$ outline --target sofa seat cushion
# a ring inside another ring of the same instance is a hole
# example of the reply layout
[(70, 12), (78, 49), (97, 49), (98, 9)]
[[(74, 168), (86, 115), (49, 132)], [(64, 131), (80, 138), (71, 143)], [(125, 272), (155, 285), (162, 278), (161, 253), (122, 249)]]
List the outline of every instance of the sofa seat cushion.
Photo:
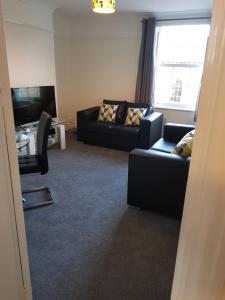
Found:
[(176, 147), (176, 143), (171, 142), (167, 141), (163, 138), (161, 138), (150, 148), (153, 150), (169, 153), (171, 153), (172, 150)]
[(100, 133), (109, 134), (113, 125), (114, 124), (110, 122), (106, 122), (102, 121), (101, 122), (97, 121), (92, 121), (87, 123), (87, 127), (86, 128), (88, 132), (93, 132)]
[(115, 136), (118, 136), (130, 138), (138, 138), (139, 134), (140, 128), (139, 126), (130, 126), (118, 125), (114, 125), (111, 129), (111, 134)]

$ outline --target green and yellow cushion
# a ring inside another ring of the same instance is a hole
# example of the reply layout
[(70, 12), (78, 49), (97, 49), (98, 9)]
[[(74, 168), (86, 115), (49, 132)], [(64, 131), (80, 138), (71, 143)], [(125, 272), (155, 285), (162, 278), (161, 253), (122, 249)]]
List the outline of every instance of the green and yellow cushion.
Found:
[(125, 123), (124, 125), (129, 125), (127, 126), (135, 125), (139, 126), (141, 118), (145, 116), (147, 109), (145, 108), (128, 108)]
[(116, 118), (116, 113), (119, 106), (120, 105), (116, 105), (102, 104), (100, 108), (98, 117), (98, 121), (113, 122), (115, 122)]
[(184, 136), (181, 140), (171, 152), (173, 154), (177, 154), (183, 157), (187, 157), (191, 156), (193, 140), (195, 132), (195, 130), (192, 130)]

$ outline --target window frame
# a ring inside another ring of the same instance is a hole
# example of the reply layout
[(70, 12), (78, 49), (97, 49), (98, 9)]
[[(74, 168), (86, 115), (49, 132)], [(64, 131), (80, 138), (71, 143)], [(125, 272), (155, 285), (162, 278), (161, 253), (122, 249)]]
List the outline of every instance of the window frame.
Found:
[[(157, 65), (157, 60), (158, 40), (160, 29), (160, 27), (164, 26), (195, 25), (209, 25), (210, 27), (211, 22), (211, 18), (207, 16), (208, 17), (203, 17), (191, 19), (187, 19), (167, 20), (160, 20), (156, 22), (155, 34), (154, 51), (154, 59), (153, 80), (153, 99), (154, 99), (155, 87), (155, 79), (156, 69), (161, 65), (167, 67), (185, 67), (189, 68), (190, 66), (194, 68), (195, 67), (199, 68), (203, 66), (201, 64), (193, 63), (181, 64), (183, 63), (177, 64), (171, 63), (162, 63)], [(168, 102), (160, 103), (156, 103), (155, 100), (154, 101), (154, 106), (155, 108), (181, 111), (189, 111), (194, 112), (195, 108), (191, 105), (174, 103)], [(196, 106), (198, 100), (197, 98), (194, 106)], [(204, 70), (204, 64), (203, 67), (202, 74)], [(200, 91), (200, 87), (199, 85), (199, 89)]]

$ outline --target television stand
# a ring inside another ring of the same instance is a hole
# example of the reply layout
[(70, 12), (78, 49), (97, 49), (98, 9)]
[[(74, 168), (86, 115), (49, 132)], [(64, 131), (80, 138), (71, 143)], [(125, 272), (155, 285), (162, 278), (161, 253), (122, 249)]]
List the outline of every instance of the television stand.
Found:
[[(54, 134), (50, 134), (49, 140), (49, 144), (54, 144), (58, 142), (60, 146), (61, 151), (62, 150), (66, 149), (66, 144), (65, 129), (65, 125), (62, 123), (60, 123), (52, 122), (51, 128), (54, 133), (55, 130), (55, 133)], [(37, 123), (33, 123), (21, 126), (18, 127), (21, 132), (21, 130), (30, 137), (34, 138), (37, 132), (38, 125), (38, 121)]]
[(60, 145), (61, 150), (65, 150), (66, 148), (66, 144), (65, 129), (65, 125), (61, 123), (54, 123), (53, 121), (52, 126), (52, 127), (56, 129), (56, 134), (58, 138), (58, 141)]

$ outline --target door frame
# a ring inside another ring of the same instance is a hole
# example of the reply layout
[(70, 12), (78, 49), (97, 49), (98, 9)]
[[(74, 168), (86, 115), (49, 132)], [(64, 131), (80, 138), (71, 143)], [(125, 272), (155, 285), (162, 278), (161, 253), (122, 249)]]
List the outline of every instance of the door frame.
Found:
[[(224, 0), (214, 0), (211, 30), (207, 52), (205, 68), (200, 98), (199, 113), (197, 123), (197, 127), (189, 176), (180, 237), (171, 300), (212, 300), (225, 299), (225, 264), (224, 260), (225, 236), (225, 220), (224, 216), (225, 206), (224, 178), (225, 172), (225, 164), (221, 148), (225, 149), (225, 139), (223, 135), (225, 124), (225, 106), (224, 102), (225, 94), (225, 6)], [(15, 134), (9, 83), (2, 12), (0, 0), (0, 71), (1, 107), (4, 113), (4, 126), (6, 146), (6, 153), (5, 158), (8, 163), (8, 167), (10, 187), (7, 202), (8, 208), (13, 219), (6, 234), (12, 233), (12, 237), (15, 243), (17, 266), (15, 272), (19, 277), (24, 289), (24, 296), (17, 299), (32, 299), (24, 220), (21, 198), (21, 191), (15, 140)], [(1, 277), (5, 270), (0, 270)]]
[(224, 154), (225, 144), (225, 31), (225, 4), (224, 0), (214, 0), (212, 12), (211, 26), (206, 55), (205, 66), (203, 76), (196, 130), (190, 167), (184, 208), (179, 243), (171, 299), (172, 300), (214, 300), (225, 299), (225, 261), (224, 257), (225, 241), (225, 158)]
[[(1, 123), (2, 133), (0, 137), (2, 145), (5, 147), (4, 157), (2, 158), (2, 162), (6, 163), (5, 169), (1, 169), (6, 177), (8, 176), (8, 195), (4, 195), (4, 199), (7, 200), (6, 204), (11, 216), (10, 222), (8, 225), (8, 230), (3, 234), (7, 235), (11, 235), (13, 231), (14, 233), (11, 238), (14, 240), (15, 249), (17, 254), (17, 264), (14, 271), (15, 275), (19, 275), (20, 281), (19, 285), (23, 287), (23, 298), (20, 298), (21, 294), (18, 295), (18, 299), (25, 299), (29, 300), (32, 299), (32, 295), (30, 275), (28, 257), (26, 236), (25, 229), (23, 208), (22, 206), (21, 187), (19, 173), (18, 160), (16, 150), (15, 130), (14, 123), (9, 79), (6, 49), (3, 17), (1, 0), (0, 1), (0, 92), (1, 92), (0, 96), (1, 114), (2, 112)], [(5, 270), (0, 270), (0, 276), (4, 276)], [(14, 282), (12, 277), (10, 281)], [(16, 258), (12, 256), (12, 260)], [(10, 299), (6, 297), (3, 299)]]

